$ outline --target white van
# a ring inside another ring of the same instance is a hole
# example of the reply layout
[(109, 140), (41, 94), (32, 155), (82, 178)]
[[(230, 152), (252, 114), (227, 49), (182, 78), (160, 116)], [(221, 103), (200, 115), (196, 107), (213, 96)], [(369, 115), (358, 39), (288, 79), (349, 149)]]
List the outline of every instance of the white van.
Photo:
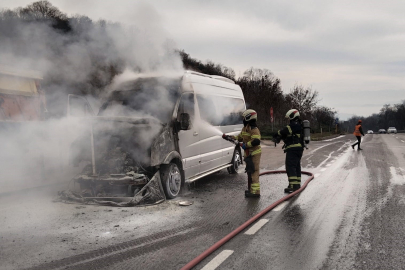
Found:
[[(236, 173), (241, 162), (241, 152), (240, 147), (222, 139), (221, 134), (237, 135), (243, 127), (241, 114), (246, 108), (242, 89), (231, 80), (220, 76), (211, 76), (187, 70), (181, 77), (141, 77), (133, 81), (124, 83), (115, 88), (100, 109), (97, 116), (92, 117), (93, 143), (90, 148), (78, 140), (74, 144), (76, 162), (80, 162), (87, 153), (92, 152), (93, 162), (82, 174), (74, 179), (86, 190), (94, 190), (95, 185), (98, 189), (87, 196), (94, 197), (112, 197), (114, 192), (121, 192), (121, 196), (135, 196), (152, 177), (160, 176), (163, 189), (167, 198), (175, 198), (185, 182), (191, 182), (223, 169), (228, 169), (229, 173)], [(69, 105), (69, 114), (74, 114), (75, 109)], [(77, 97), (70, 94), (68, 104)], [(111, 186), (115, 186), (113, 193)]]

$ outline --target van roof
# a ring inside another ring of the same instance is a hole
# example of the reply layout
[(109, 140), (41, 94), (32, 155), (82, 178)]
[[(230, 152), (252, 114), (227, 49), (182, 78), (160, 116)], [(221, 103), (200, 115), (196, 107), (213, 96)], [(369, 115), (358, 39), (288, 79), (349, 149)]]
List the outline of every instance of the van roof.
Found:
[(230, 96), (244, 99), (242, 90), (239, 85), (235, 84), (233, 80), (220, 76), (214, 75), (209, 75), (193, 71), (188, 70), (183, 73), (170, 73), (140, 74), (133, 80), (129, 80), (120, 83), (115, 87), (116, 89), (123, 88), (119, 90), (125, 90), (123, 85), (128, 84), (139, 83), (145, 81), (151, 81), (155, 79), (162, 80), (168, 79), (174, 81), (178, 79), (182, 86), (180, 90), (184, 92), (191, 91), (202, 94), (209, 94), (223, 96)]
[(236, 83), (232, 80), (228, 78), (222, 76), (214, 75), (209, 75), (193, 71), (187, 70), (186, 72), (185, 70), (185, 75), (189, 74), (192, 75), (200, 76), (210, 78), (219, 80), (233, 84), (235, 84)]
[[(227, 96), (231, 96), (243, 98), (243, 94), (242, 90), (239, 85), (235, 84), (235, 82), (227, 78), (220, 76), (212, 75), (208, 75), (192, 71), (185, 71), (183, 78), (183, 91), (193, 91), (197, 93), (206, 94), (210, 94)], [(206, 86), (214, 86), (212, 87), (204, 87)]]

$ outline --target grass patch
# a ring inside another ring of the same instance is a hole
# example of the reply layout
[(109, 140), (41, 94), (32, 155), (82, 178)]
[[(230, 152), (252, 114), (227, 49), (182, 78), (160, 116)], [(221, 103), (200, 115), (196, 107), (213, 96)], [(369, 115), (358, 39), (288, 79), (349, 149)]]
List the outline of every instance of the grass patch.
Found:
[(311, 136), (311, 141), (322, 141), (322, 140), (334, 138), (339, 136), (342, 134), (336, 134), (332, 132), (323, 132), (322, 134), (320, 133), (312, 133)]

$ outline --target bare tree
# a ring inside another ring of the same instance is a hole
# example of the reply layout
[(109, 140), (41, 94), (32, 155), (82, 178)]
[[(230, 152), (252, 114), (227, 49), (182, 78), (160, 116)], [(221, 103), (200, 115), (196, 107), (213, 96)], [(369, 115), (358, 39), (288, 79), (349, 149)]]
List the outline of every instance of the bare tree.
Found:
[(205, 64), (198, 60), (190, 57), (191, 56), (184, 51), (185, 50), (183, 50), (177, 51), (181, 58), (183, 63), (183, 68), (211, 75), (217, 75), (225, 77), (230, 79), (235, 80), (235, 73), (233, 69), (229, 67), (225, 66), (221, 64), (218, 64), (208, 60)]
[(28, 7), (18, 9), (18, 12), (21, 18), (28, 19), (60, 19), (67, 20), (67, 18), (66, 14), (62, 13), (59, 9), (53, 6), (50, 2), (46, 1), (38, 1), (26, 6)]
[(313, 90), (309, 87), (305, 88), (304, 86), (300, 85), (295, 85), (291, 90), (289, 94), (287, 94), (286, 99), (289, 104), (292, 108), (298, 109), (302, 115), (307, 116), (309, 116), (314, 109), (315, 109), (318, 102), (319, 102), (318, 97), (319, 93), (315, 90)]
[(260, 69), (252, 67), (244, 72), (243, 76), (236, 81), (242, 88), (245, 98), (248, 107), (256, 110), (260, 115), (258, 119), (261, 124), (270, 124), (270, 108), (273, 107), (274, 112), (274, 116), (280, 123), (283, 118), (283, 114), (286, 112), (285, 99), (281, 87), (281, 83), (279, 78), (275, 77), (271, 71), (267, 69)]
[(333, 108), (326, 107), (324, 106), (319, 106), (321, 107), (316, 107), (312, 112), (312, 127), (317, 126), (317, 131), (320, 131), (321, 127), (325, 126), (329, 127), (333, 123), (335, 118), (336, 112)]
[(371, 116), (365, 117), (354, 116), (348, 120), (351, 126), (355, 125), (360, 118), (363, 122), (363, 130), (369, 130), (378, 131), (378, 129), (386, 129), (389, 127), (395, 127), (399, 130), (405, 130), (405, 101), (392, 105), (388, 104), (384, 104), (379, 113), (372, 114)]

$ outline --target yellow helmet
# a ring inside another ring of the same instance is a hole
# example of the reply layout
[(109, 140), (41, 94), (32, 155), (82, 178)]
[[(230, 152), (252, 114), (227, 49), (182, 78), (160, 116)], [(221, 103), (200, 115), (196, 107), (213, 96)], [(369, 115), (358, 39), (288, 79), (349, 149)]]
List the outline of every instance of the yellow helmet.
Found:
[(257, 120), (257, 112), (251, 109), (247, 109), (249, 110), (245, 110), (242, 114), (243, 120), (247, 122), (253, 120)]

